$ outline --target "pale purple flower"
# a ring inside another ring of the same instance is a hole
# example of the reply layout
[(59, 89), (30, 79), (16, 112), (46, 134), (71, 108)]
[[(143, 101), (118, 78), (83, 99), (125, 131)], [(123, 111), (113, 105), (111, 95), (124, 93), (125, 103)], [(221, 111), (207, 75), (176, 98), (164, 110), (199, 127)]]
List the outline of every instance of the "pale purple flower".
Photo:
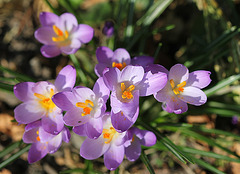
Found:
[(162, 108), (170, 113), (174, 112), (176, 114), (180, 114), (187, 111), (188, 109), (187, 103), (197, 106), (204, 104), (207, 100), (207, 96), (205, 94), (201, 89), (209, 85), (211, 81), (210, 76), (211, 72), (202, 70), (195, 71), (190, 74), (188, 70), (185, 66), (180, 64), (176, 64), (171, 68), (169, 72), (165, 68), (160, 65), (151, 65), (147, 68), (153, 73), (164, 72), (168, 74), (168, 81), (165, 87), (154, 95), (154, 96), (159, 102), (163, 102)]
[(114, 33), (114, 23), (111, 21), (106, 21), (103, 28), (102, 33), (108, 37), (111, 37)]
[(128, 135), (128, 139), (125, 143), (124, 145), (125, 147), (125, 154), (128, 160), (130, 161), (134, 161), (138, 159), (141, 154), (141, 145), (146, 146), (153, 146), (156, 142), (156, 138), (155, 134), (150, 131), (145, 130), (141, 130), (135, 127), (132, 127), (127, 131)]
[[(139, 101), (139, 96), (148, 96), (153, 94), (162, 89), (165, 85), (167, 81), (167, 75), (161, 72), (153, 74), (149, 71), (145, 73), (143, 66), (136, 66), (128, 65), (121, 71), (117, 68), (106, 69), (103, 75), (104, 82), (108, 88), (112, 91), (110, 99), (110, 103), (112, 108), (112, 123), (115, 129), (119, 131), (125, 131), (136, 121), (138, 113)], [(118, 121), (121, 116), (124, 122), (122, 123)], [(125, 124), (126, 121), (126, 126)]]
[(95, 67), (95, 72), (99, 77), (103, 75), (103, 72), (105, 68), (112, 68), (117, 67), (120, 71), (128, 65), (136, 65), (143, 66), (143, 67), (149, 64), (153, 64), (154, 60), (154, 58), (153, 57), (145, 56), (137, 56), (132, 59), (131, 58), (127, 50), (123, 48), (119, 48), (117, 49), (113, 52), (110, 48), (102, 46), (103, 47), (98, 47), (96, 51), (96, 55), (98, 62)]
[(68, 65), (63, 68), (59, 73), (55, 81), (55, 84), (46, 81), (36, 82), (38, 83), (30, 82), (23, 82), (18, 84), (14, 86), (14, 93), (17, 98), (23, 102), (18, 106), (14, 110), (15, 119), (16, 119), (18, 123), (23, 124), (28, 124), (37, 120), (42, 119), (43, 126), (44, 130), (50, 133), (55, 134), (61, 131), (64, 125), (63, 120), (62, 110), (55, 105), (51, 99), (53, 95), (61, 91), (68, 91), (72, 89), (75, 83), (76, 75), (76, 71), (74, 67)]
[(74, 132), (80, 135), (86, 135), (90, 138), (97, 138), (102, 132), (102, 116), (106, 110), (106, 103), (109, 97), (109, 90), (105, 85), (101, 76), (96, 82), (92, 90), (86, 87), (82, 87), (80, 86), (73, 88), (72, 92), (67, 92), (69, 91), (59, 93), (53, 96), (53, 101), (58, 107), (67, 112), (64, 116), (64, 121), (66, 125), (70, 126), (74, 126)]
[(67, 55), (75, 53), (81, 46), (81, 45), (89, 42), (93, 39), (94, 32), (93, 28), (88, 25), (84, 24), (78, 24), (76, 17), (73, 14), (69, 13), (65, 13), (60, 16), (57, 16), (56, 14), (48, 12), (42, 12), (39, 17), (40, 19), (41, 27), (35, 31), (34, 35), (37, 40), (43, 44), (45, 44), (41, 47), (41, 51), (42, 55), (48, 58), (54, 57), (59, 55), (62, 53), (67, 54)]
[(25, 127), (25, 131), (23, 137), (23, 142), (26, 143), (32, 143), (31, 147), (28, 153), (28, 162), (31, 163), (38, 161), (44, 157), (49, 153), (51, 154), (56, 152), (58, 150), (62, 143), (62, 141), (69, 142), (71, 136), (69, 130), (65, 127), (63, 127), (62, 131), (57, 134), (58, 135), (51, 134), (47, 132), (43, 129), (41, 121), (40, 120), (29, 124)]
[(91, 139), (87, 137), (83, 143), (80, 149), (80, 155), (84, 158), (88, 160), (91, 160), (96, 159), (103, 155), (104, 155), (104, 163), (106, 167), (110, 170), (115, 170), (121, 163), (123, 161), (125, 150), (124, 144), (127, 139), (126, 132), (120, 133), (115, 130), (111, 123), (111, 118), (109, 114), (110, 113), (106, 113), (103, 118), (103, 130), (101, 135), (96, 139)]

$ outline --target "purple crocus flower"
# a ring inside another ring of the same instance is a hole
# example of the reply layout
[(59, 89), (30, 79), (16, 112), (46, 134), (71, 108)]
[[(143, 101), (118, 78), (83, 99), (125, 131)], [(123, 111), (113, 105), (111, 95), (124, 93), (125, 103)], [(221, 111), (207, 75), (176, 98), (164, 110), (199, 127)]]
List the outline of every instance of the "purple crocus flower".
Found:
[(106, 113), (103, 117), (103, 130), (101, 135), (96, 139), (91, 139), (87, 137), (83, 143), (80, 149), (80, 155), (84, 158), (90, 160), (96, 159), (103, 155), (104, 155), (104, 163), (106, 167), (110, 170), (114, 170), (120, 165), (123, 160), (125, 151), (124, 144), (127, 139), (126, 132), (120, 133), (115, 130), (111, 123), (111, 118), (109, 113)]
[(41, 27), (35, 31), (34, 35), (37, 40), (43, 44), (44, 44), (41, 48), (41, 52), (43, 56), (49, 58), (57, 56), (62, 53), (67, 54), (67, 55), (75, 53), (81, 46), (81, 45), (89, 42), (93, 39), (94, 32), (93, 28), (88, 25), (84, 24), (78, 24), (76, 17), (73, 14), (69, 13), (65, 13), (60, 16), (57, 16), (56, 14), (48, 12), (42, 12), (39, 17), (42, 27)]
[(101, 76), (96, 82), (92, 90), (86, 87), (79, 86), (74, 88), (71, 93), (67, 91), (59, 93), (53, 96), (53, 101), (58, 107), (67, 112), (64, 116), (64, 121), (66, 125), (70, 126), (74, 126), (74, 132), (80, 135), (86, 135), (90, 138), (95, 138), (99, 137), (102, 132), (102, 116), (106, 110), (106, 103), (109, 97), (109, 90), (105, 85)]
[(120, 71), (128, 65), (136, 65), (143, 66), (143, 67), (149, 64), (153, 64), (154, 60), (154, 58), (153, 57), (145, 56), (140, 56), (134, 57), (132, 60), (127, 50), (123, 48), (119, 48), (117, 49), (113, 52), (110, 48), (102, 46), (103, 47), (98, 47), (96, 51), (96, 56), (99, 63), (95, 66), (95, 72), (99, 77), (103, 75), (103, 72), (105, 68), (112, 68), (117, 67)]
[[(128, 65), (121, 71), (117, 68), (106, 69), (103, 74), (103, 78), (105, 83), (108, 88), (112, 91), (110, 99), (110, 103), (112, 108), (112, 123), (115, 129), (121, 132), (125, 131), (136, 121), (138, 113), (139, 101), (139, 96), (148, 96), (153, 94), (160, 90), (164, 87), (167, 82), (167, 75), (161, 72), (153, 74), (149, 71), (145, 73), (143, 66), (136, 66)], [(123, 122), (118, 121), (122, 116)]]
[(162, 108), (170, 113), (174, 112), (176, 114), (180, 114), (187, 111), (188, 109), (187, 103), (198, 106), (203, 104), (207, 101), (207, 97), (201, 89), (209, 85), (211, 81), (210, 76), (211, 72), (202, 70), (195, 71), (190, 74), (188, 70), (185, 66), (180, 64), (176, 64), (171, 68), (169, 72), (163, 66), (159, 65), (152, 65), (147, 68), (149, 70), (153, 73), (164, 72), (168, 74), (168, 81), (165, 87), (154, 95), (154, 96), (159, 102), (163, 102)]
[(60, 132), (56, 135), (51, 134), (47, 132), (43, 129), (41, 121), (40, 120), (29, 124), (25, 127), (25, 131), (23, 137), (23, 142), (26, 143), (32, 143), (31, 147), (28, 154), (28, 161), (29, 163), (33, 163), (40, 160), (41, 159), (49, 153), (51, 154), (56, 152), (59, 148), (61, 146), (62, 140), (68, 143), (70, 139), (71, 136), (69, 130), (65, 127), (64, 126), (61, 132)]
[(102, 33), (108, 37), (111, 37), (113, 35), (114, 31), (114, 23), (111, 21), (106, 21), (103, 28)]
[(128, 139), (125, 143), (124, 145), (125, 147), (125, 154), (128, 160), (130, 161), (134, 161), (138, 159), (141, 154), (141, 145), (146, 146), (153, 146), (156, 142), (156, 138), (155, 134), (149, 131), (145, 130), (141, 130), (135, 127), (132, 127), (127, 131), (128, 135)]
[(14, 111), (15, 118), (19, 124), (28, 124), (37, 120), (42, 119), (43, 126), (44, 130), (50, 133), (54, 134), (58, 134), (62, 129), (64, 125), (63, 120), (62, 110), (55, 105), (52, 101), (52, 96), (58, 92), (63, 91), (68, 91), (72, 89), (75, 83), (76, 75), (76, 71), (74, 67), (67, 65), (60, 71), (55, 81), (55, 84), (46, 81), (36, 82), (38, 83), (30, 82), (23, 82), (18, 84), (14, 86), (14, 93), (17, 98), (23, 102), (23, 103), (16, 107)]

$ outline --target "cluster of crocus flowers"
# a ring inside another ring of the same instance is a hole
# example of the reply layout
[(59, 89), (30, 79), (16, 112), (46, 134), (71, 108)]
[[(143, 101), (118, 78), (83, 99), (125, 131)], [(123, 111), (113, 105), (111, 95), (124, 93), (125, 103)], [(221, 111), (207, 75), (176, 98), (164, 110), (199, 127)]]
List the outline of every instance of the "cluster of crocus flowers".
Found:
[[(110, 170), (115, 170), (121, 163), (125, 156), (130, 161), (134, 161), (138, 159), (141, 153), (141, 145), (146, 146), (153, 146), (156, 142), (156, 136), (151, 132), (147, 130), (142, 130), (133, 126), (137, 119), (139, 114), (139, 98), (142, 97), (153, 95), (156, 100), (163, 103), (162, 107), (166, 112), (179, 114), (187, 111), (188, 107), (186, 103), (198, 106), (204, 104), (208, 98), (201, 89), (209, 85), (211, 81), (210, 76), (210, 72), (201, 70), (190, 73), (186, 67), (180, 64), (174, 65), (169, 71), (162, 66), (154, 63), (154, 58), (147, 56), (138, 56), (131, 58), (127, 50), (123, 48), (119, 48), (114, 51), (107, 47), (102, 46), (96, 49), (96, 55), (98, 63), (95, 67), (95, 72), (98, 77), (92, 89), (84, 86), (75, 86), (76, 72), (75, 68), (69, 65), (63, 68), (58, 75), (54, 84), (46, 81), (36, 82), (23, 82), (15, 85), (14, 92), (17, 98), (23, 102), (14, 109), (15, 119), (21, 124), (27, 124), (23, 138), (24, 143), (32, 143), (28, 158), (30, 163), (36, 162), (42, 158), (48, 153), (53, 153), (57, 151), (63, 141), (69, 142), (70, 138), (70, 133), (68, 129), (65, 125), (72, 127), (73, 132), (86, 138), (80, 149), (80, 154), (84, 159), (92, 160), (104, 155), (104, 164)], [(35, 33), (35, 37), (45, 45), (41, 49), (42, 54), (46, 57), (51, 57), (59, 55), (60, 53), (71, 54), (77, 51), (82, 43), (87, 43), (93, 38), (93, 29), (89, 26), (82, 24), (78, 25), (76, 19), (72, 14), (64, 13), (59, 17), (52, 13), (43, 12), (40, 16), (40, 21), (42, 25)], [(110, 98), (110, 112), (107, 112), (107, 102)]]

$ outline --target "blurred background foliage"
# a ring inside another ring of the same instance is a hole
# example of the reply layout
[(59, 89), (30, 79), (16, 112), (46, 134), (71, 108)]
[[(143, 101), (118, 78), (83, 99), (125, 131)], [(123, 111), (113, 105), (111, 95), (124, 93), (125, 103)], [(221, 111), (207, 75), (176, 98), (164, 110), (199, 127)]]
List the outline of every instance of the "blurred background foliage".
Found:
[[(189, 174), (198, 173), (229, 173), (238, 174), (240, 170), (240, 124), (239, 120), (240, 112), (240, 88), (239, 84), (240, 56), (239, 40), (240, 24), (240, 0), (234, 0), (105, 0), (0, 0), (0, 163), (1, 173), (82, 173), (154, 173), (173, 174), (185, 173)], [(168, 69), (176, 63), (182, 63), (191, 71), (204, 69), (212, 72), (211, 76), (212, 82), (205, 90), (209, 101), (201, 107), (189, 106), (189, 111), (181, 115), (169, 114), (161, 109), (161, 105), (152, 96), (141, 99), (140, 114), (136, 125), (154, 132), (158, 139), (157, 145), (149, 148), (143, 147), (143, 152), (140, 159), (135, 162), (124, 161), (116, 171), (107, 171), (103, 164), (102, 158), (92, 161), (83, 160), (79, 155), (79, 149), (83, 139), (73, 134), (71, 143), (65, 144), (54, 155), (49, 155), (40, 161), (31, 165), (27, 163), (27, 151), (30, 147), (20, 141), (25, 127), (17, 125), (14, 119), (13, 110), (19, 102), (13, 94), (13, 86), (19, 82), (47, 80), (55, 79), (56, 75), (66, 64), (73, 64), (78, 70), (78, 77), (76, 85), (82, 85), (92, 87), (97, 77), (94, 73), (94, 67), (97, 62), (95, 54), (95, 49), (100, 46), (107, 46), (113, 49), (120, 48), (126, 48), (132, 57), (139, 55), (147, 55), (155, 58), (155, 62), (164, 66)], [(38, 17), (41, 11), (51, 11), (59, 15), (65, 12), (73, 13), (77, 18), (79, 23), (84, 23), (92, 26), (95, 30), (95, 37), (89, 44), (85, 45), (73, 56), (62, 55), (51, 59), (44, 58), (39, 51), (41, 44), (36, 41), (33, 34), (40, 25)], [(106, 19), (114, 22), (115, 32), (113, 37), (108, 38), (102, 34), (102, 29)]]

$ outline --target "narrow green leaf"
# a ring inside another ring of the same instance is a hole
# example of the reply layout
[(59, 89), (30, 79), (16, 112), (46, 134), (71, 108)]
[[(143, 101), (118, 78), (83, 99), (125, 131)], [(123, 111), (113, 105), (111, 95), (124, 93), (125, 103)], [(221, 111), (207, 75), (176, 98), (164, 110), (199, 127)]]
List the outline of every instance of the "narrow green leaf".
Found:
[(129, 42), (130, 38), (132, 37), (134, 28), (133, 25), (134, 27), (133, 22), (133, 16), (134, 12), (135, 0), (130, 0), (129, 3), (129, 7), (128, 20), (125, 34), (126, 42)]
[(212, 158), (224, 160), (229, 161), (240, 163), (240, 159), (233, 158), (223, 155), (212, 152), (209, 152), (200, 150), (187, 147), (180, 147), (184, 152), (188, 153), (195, 154), (203, 156), (212, 157)]
[(3, 83), (0, 82), (0, 89), (6, 91), (6, 92), (10, 92), (13, 93), (13, 89), (14, 85), (11, 85)]
[(228, 85), (232, 84), (233, 82), (240, 79), (240, 74), (236, 75), (233, 75), (221, 81), (213, 87), (209, 89), (204, 91), (207, 96), (209, 97), (215, 94), (216, 92), (225, 87)]
[(60, 15), (60, 14), (51, 4), (48, 0), (45, 0), (46, 3), (53, 12), (54, 13), (58, 15)]
[(16, 153), (1, 163), (0, 164), (0, 169), (1, 169), (18, 158), (24, 153), (30, 149), (31, 145), (30, 144), (26, 146)]
[(119, 168), (117, 168), (114, 172), (114, 174), (119, 174)]
[(217, 174), (225, 174), (225, 173), (219, 170), (208, 163), (207, 163), (200, 159), (196, 158), (192, 156), (192, 158), (195, 162), (195, 163), (204, 168)]
[(16, 142), (7, 147), (0, 152), (0, 158), (1, 158), (10, 153), (18, 147), (19, 147), (19, 146), (22, 142), (23, 141), (20, 141)]
[(144, 152), (143, 150), (140, 156), (140, 158), (147, 168), (150, 174), (155, 174), (154, 170), (149, 161), (145, 153)]
[(139, 25), (148, 26), (157, 18), (161, 15), (166, 8), (170, 5), (173, 0), (159, 0), (153, 4), (145, 14), (143, 17), (138, 20), (136, 24)]

